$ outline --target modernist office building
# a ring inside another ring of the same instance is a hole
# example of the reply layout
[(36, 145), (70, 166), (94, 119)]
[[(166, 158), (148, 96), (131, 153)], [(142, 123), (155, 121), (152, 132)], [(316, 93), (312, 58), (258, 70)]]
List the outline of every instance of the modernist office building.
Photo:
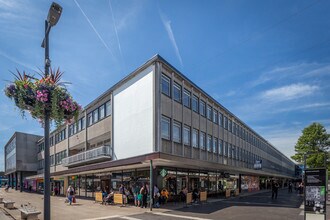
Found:
[[(53, 187), (67, 188), (68, 184), (74, 185), (79, 196), (93, 197), (96, 190), (113, 188), (117, 189), (120, 183), (124, 183), (129, 185), (150, 180), (150, 171), (152, 168), (153, 180), (161, 188), (165, 187), (173, 194), (179, 193), (184, 186), (189, 189), (198, 188), (207, 190), (210, 194), (219, 192), (226, 188), (245, 190), (257, 190), (267, 185), (268, 178), (276, 178), (284, 180), (294, 178), (295, 172), (295, 164), (242, 121), (172, 66), (160, 56), (157, 55), (116, 84), (85, 107), (80, 115), (78, 123), (64, 126), (53, 132), (50, 137), (51, 167)], [(43, 156), (43, 139), (38, 141), (39, 149), (39, 175), (28, 178), (26, 181), (35, 181), (35, 185), (42, 188)]]
[(8, 184), (13, 188), (22, 190), (23, 184), (23, 179), (29, 176), (37, 174), (37, 162), (38, 164), (37, 156), (38, 152), (36, 146), (37, 141), (43, 137), (36, 135), (28, 134), (19, 132), (15, 132), (7, 143), (4, 148), (5, 162), (5, 174), (8, 178)]

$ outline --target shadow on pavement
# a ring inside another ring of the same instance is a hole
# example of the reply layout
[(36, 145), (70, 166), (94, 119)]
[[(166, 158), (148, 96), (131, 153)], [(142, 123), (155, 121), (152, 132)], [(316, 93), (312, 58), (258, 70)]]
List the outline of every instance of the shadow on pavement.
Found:
[(262, 207), (270, 207), (277, 208), (275, 207), (286, 208), (299, 208), (303, 200), (303, 196), (299, 195), (295, 193), (288, 193), (287, 190), (279, 190), (277, 199), (271, 199), (271, 192), (266, 192), (252, 195), (248, 196), (231, 198), (220, 201), (210, 203), (198, 204), (194, 204), (190, 206), (183, 208), (177, 209), (177, 211), (186, 212), (197, 213), (208, 214), (227, 208), (235, 206), (239, 206)]

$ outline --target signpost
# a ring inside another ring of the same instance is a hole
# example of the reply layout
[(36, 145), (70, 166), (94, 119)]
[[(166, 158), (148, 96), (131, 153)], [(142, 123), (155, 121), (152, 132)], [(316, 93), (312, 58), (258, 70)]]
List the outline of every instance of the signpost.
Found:
[(304, 201), (305, 207), (305, 220), (317, 219), (324, 220), (326, 219), (326, 191), (327, 187), (326, 176), (327, 172), (325, 168), (316, 168), (312, 169), (305, 169), (305, 176), (304, 180), (305, 184), (305, 197)]

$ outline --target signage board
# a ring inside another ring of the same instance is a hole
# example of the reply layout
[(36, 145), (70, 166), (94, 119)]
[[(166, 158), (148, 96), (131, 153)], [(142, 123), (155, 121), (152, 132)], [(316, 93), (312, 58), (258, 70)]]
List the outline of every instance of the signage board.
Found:
[(305, 180), (304, 178), (305, 186), (305, 213), (307, 213), (320, 214), (325, 216), (326, 210), (326, 169), (322, 168), (320, 169), (306, 169), (305, 172)]
[(192, 193), (187, 193), (186, 198), (186, 203), (188, 204), (192, 203)]
[(200, 192), (200, 202), (205, 201), (207, 201), (207, 192)]
[(262, 169), (262, 160), (256, 160), (254, 165), (254, 169)]
[(117, 204), (123, 204), (123, 194), (114, 194), (114, 203)]
[(95, 195), (95, 202), (103, 202), (102, 192), (96, 192)]
[(160, 175), (163, 177), (165, 177), (167, 174), (168, 173), (166, 169), (162, 169), (160, 172)]

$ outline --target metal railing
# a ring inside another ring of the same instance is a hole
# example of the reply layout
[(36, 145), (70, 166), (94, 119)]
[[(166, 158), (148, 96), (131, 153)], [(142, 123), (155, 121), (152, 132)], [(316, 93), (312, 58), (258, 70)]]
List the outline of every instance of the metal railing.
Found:
[(111, 147), (107, 145), (99, 147), (83, 152), (79, 153), (69, 157), (62, 159), (62, 165), (64, 166), (68, 166), (86, 162), (96, 160), (102, 158), (111, 158)]

